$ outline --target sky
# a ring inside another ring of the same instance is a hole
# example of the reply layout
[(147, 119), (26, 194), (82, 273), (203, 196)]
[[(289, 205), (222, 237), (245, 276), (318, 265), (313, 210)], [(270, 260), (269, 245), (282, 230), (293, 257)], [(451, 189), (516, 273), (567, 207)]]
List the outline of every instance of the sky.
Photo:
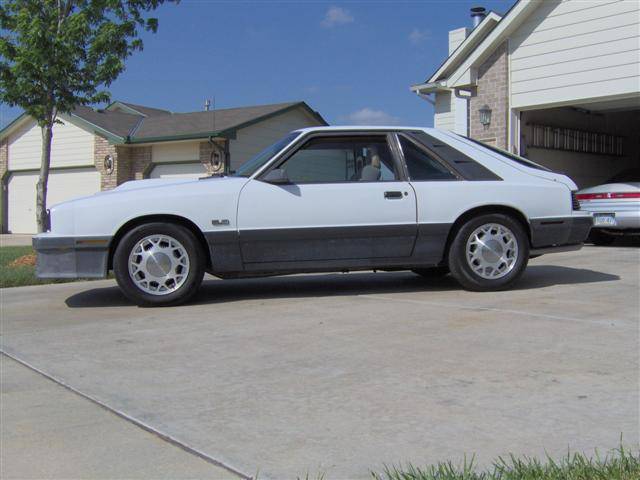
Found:
[[(465, 0), (375, 1), (252, 1), (183, 0), (178, 4), (165, 4), (152, 15), (160, 20), (157, 34), (143, 33), (144, 50), (127, 59), (127, 68), (109, 88), (113, 99), (182, 112), (202, 110), (206, 99), (215, 100), (216, 108), (224, 108), (304, 100), (331, 124), (387, 124), (432, 126), (433, 109), (429, 103), (410, 92), (409, 86), (426, 80), (447, 57), (448, 30), (471, 25), (469, 8), (480, 5), (500, 13), (506, 12), (515, 0), (469, 1)], [(21, 114), (21, 110), (0, 103), (0, 128)]]

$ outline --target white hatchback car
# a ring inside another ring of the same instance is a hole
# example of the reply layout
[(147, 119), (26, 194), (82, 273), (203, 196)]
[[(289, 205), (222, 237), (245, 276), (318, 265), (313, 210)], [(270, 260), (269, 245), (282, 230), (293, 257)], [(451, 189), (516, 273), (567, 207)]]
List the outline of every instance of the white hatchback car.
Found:
[(554, 251), (580, 248), (592, 225), (591, 214), (579, 211), (573, 192), (577, 187), (572, 180), (522, 158), (451, 133), (432, 129), (386, 127), (319, 127), (294, 131), (229, 175), (190, 179), (130, 181), (110, 191), (58, 204), (50, 209), (50, 231), (34, 237), (33, 244), (38, 253), (37, 273), (41, 277), (105, 277), (111, 268), (124, 294), (139, 305), (173, 305), (186, 301), (196, 293), (205, 271), (222, 278), (232, 278), (310, 272), (365, 270), (411, 270), (424, 276), (451, 274), (467, 289), (480, 291), (506, 289), (522, 274), (530, 257)]

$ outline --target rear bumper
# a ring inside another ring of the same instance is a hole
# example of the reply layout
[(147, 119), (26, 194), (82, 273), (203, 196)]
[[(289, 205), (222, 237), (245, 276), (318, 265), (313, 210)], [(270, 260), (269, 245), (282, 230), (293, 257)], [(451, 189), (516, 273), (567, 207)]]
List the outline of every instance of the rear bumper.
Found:
[(107, 274), (110, 237), (73, 237), (53, 236), (49, 234), (34, 236), (32, 241), (33, 247), (37, 253), (36, 274), (37, 278), (105, 278)]
[(588, 236), (593, 224), (593, 220), (590, 214), (586, 212), (583, 214), (561, 217), (531, 219), (530, 223), (531, 227), (531, 238), (532, 254), (549, 253), (553, 251), (558, 251), (575, 250), (579, 249)]

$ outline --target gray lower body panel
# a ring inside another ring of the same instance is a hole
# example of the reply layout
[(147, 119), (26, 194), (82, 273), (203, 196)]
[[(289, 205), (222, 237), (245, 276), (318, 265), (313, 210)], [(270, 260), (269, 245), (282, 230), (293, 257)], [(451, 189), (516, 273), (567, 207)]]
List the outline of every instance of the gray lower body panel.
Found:
[(585, 241), (593, 225), (593, 219), (589, 216), (571, 216), (567, 217), (548, 218), (538, 219), (531, 219), (531, 243), (533, 249), (549, 247), (579, 244)]
[(252, 276), (258, 275), (347, 270), (411, 268), (418, 266), (431, 266), (439, 264), (442, 260), (451, 224), (398, 225), (253, 230), (236, 232), (206, 232), (205, 237), (209, 244), (214, 274), (223, 277)]
[(106, 278), (108, 265), (110, 237), (73, 237), (35, 236), (32, 241), (33, 247), (37, 253), (36, 276), (40, 278)]

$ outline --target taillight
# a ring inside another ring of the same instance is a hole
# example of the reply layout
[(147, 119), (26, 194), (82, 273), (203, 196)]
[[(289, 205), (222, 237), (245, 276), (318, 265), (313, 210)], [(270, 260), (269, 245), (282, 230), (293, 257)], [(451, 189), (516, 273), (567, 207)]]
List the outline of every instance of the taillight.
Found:
[(577, 194), (576, 198), (581, 201), (587, 200), (614, 199), (640, 199), (640, 192), (606, 192), (604, 193), (593, 193)]
[(571, 198), (572, 206), (572, 210), (580, 210), (580, 204), (577, 198), (576, 193), (575, 191), (571, 191)]

